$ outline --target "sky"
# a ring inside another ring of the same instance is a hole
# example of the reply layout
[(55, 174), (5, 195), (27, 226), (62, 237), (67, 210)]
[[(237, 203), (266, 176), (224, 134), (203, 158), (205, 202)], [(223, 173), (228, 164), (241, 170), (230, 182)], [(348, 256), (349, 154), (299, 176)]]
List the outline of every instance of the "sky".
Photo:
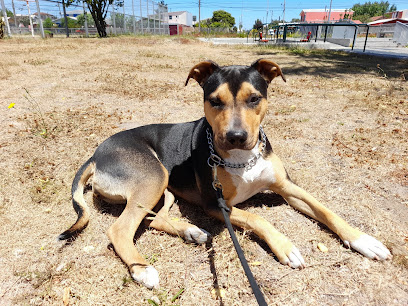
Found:
[[(284, 0), (261, 0), (257, 1), (229, 0), (201, 0), (201, 19), (211, 18), (214, 10), (224, 10), (230, 13), (235, 19), (237, 27), (242, 19), (243, 29), (251, 29), (254, 24), (256, 19), (260, 19), (265, 23), (274, 20), (282, 20), (284, 17), (285, 21), (290, 21), (294, 18), (300, 18), (300, 12), (304, 9), (329, 9), (330, 5), (330, 0), (286, 0), (285, 5), (285, 15), (283, 17)], [(183, 0), (163, 0), (168, 5), (169, 11), (188, 11), (198, 18), (198, 0), (189, 1)], [(56, 3), (62, 0), (39, 0), (41, 12), (49, 13), (59, 17), (62, 12), (62, 8)], [(380, 1), (382, 0), (332, 0), (332, 9), (349, 9), (355, 4), (369, 2)], [(27, 14), (27, 6), (25, 1), (18, 0), (14, 0), (16, 10), (16, 14)], [(395, 4), (398, 10), (408, 9), (408, 0), (387, 0), (391, 4)], [(130, 14), (132, 11), (132, 0), (125, 0), (125, 12)], [(12, 0), (4, 0), (7, 9), (12, 10)], [(37, 12), (35, 2), (30, 2), (31, 13)], [(138, 11), (140, 0), (133, 0), (136, 8), (136, 15)], [(68, 10), (75, 9), (79, 9), (72, 6)], [(146, 12), (146, 6), (142, 9)], [(152, 10), (151, 3), (149, 10)], [(120, 8), (119, 12), (124, 12)]]

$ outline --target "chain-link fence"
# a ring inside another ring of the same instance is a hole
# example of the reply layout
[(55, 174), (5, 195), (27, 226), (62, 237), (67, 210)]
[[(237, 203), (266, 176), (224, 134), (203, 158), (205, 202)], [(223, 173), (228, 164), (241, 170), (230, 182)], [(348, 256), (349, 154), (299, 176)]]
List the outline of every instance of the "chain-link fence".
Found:
[[(80, 36), (97, 35), (98, 33), (86, 3), (74, 2), (64, 8), (62, 0), (44, 0), (33, 2), (34, 0), (25, 1), (9, 0), (1, 0), (5, 1), (5, 5), (1, 7), (3, 16), (6, 10), (13, 13), (11, 17), (7, 18), (5, 29), (5, 34), (14, 35), (51, 36), (58, 35)], [(150, 0), (123, 0), (109, 5), (105, 20), (107, 34), (169, 34), (169, 17), (167, 5), (162, 1), (158, 2)], [(67, 20), (68, 30), (64, 27)], [(64, 10), (66, 13), (67, 19), (65, 17)], [(45, 21), (49, 19), (48, 23)]]
[(408, 24), (400, 23), (402, 22), (397, 22), (394, 29), (393, 42), (403, 46), (408, 46)]

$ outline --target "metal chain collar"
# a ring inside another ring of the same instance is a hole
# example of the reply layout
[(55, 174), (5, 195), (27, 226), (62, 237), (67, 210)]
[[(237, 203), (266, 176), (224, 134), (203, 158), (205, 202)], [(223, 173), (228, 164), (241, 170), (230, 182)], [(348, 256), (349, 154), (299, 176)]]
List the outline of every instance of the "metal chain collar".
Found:
[(246, 171), (248, 171), (256, 165), (257, 161), (262, 155), (266, 146), (266, 136), (263, 130), (262, 126), (258, 129), (260, 130), (261, 142), (260, 147), (261, 145), (260, 151), (249, 160), (245, 163), (237, 164), (227, 162), (215, 153), (213, 142), (213, 137), (211, 132), (209, 128), (206, 129), (208, 144), (210, 152), (210, 155), (207, 161), (208, 165), (213, 168), (216, 166), (221, 166), (225, 167), (238, 169), (245, 168)]

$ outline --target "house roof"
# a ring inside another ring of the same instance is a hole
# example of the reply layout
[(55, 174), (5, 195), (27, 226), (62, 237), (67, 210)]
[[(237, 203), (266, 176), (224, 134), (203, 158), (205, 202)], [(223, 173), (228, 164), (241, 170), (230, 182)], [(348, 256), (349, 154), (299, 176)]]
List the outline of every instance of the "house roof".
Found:
[[(304, 9), (301, 11), (306, 13), (311, 12), (327, 12), (328, 14), (329, 10), (327, 9)], [(346, 11), (349, 12), (355, 12), (349, 9), (331, 9), (331, 12), (340, 12), (342, 13)]]
[(77, 14), (79, 15), (84, 13), (84, 11), (82, 10), (69, 10), (71, 11), (66, 11), (67, 16), (68, 15), (72, 15)]
[(403, 23), (408, 23), (408, 19), (396, 18), (390, 18), (388, 19), (383, 19), (375, 21), (368, 23), (368, 25), (374, 26), (378, 26), (384, 24), (392, 24), (398, 22), (396, 21)]
[(187, 11), (179, 11), (175, 12), (167, 12), (168, 15), (172, 15), (172, 16), (176, 15), (180, 15), (184, 13), (187, 13)]

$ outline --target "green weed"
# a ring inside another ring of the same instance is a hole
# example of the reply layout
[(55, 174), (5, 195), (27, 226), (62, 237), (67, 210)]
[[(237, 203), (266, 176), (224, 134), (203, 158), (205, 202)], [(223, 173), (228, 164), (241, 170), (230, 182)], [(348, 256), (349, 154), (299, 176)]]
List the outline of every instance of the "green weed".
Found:
[(32, 108), (32, 111), (35, 116), (34, 120), (35, 128), (35, 134), (39, 135), (44, 138), (47, 138), (49, 135), (49, 131), (48, 126), (45, 121), (43, 113), (40, 106), (38, 102), (34, 99), (26, 88), (22, 88), (27, 92), (24, 96), (24, 97), (29, 103)]

